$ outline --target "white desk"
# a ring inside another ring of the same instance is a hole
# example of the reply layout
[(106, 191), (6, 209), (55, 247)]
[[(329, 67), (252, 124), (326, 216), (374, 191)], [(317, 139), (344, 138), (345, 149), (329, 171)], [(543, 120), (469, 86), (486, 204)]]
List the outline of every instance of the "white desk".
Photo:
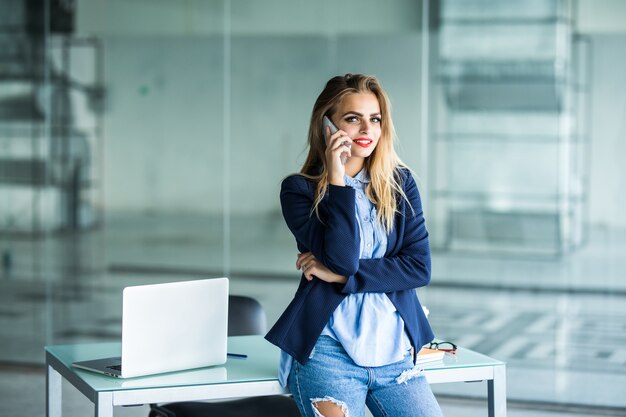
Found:
[[(246, 359), (229, 358), (224, 366), (129, 379), (119, 379), (76, 369), (71, 366), (73, 362), (121, 355), (120, 343), (106, 343), (50, 346), (46, 346), (47, 384), (46, 400), (47, 417), (62, 417), (62, 381), (64, 378), (95, 404), (95, 417), (112, 417), (115, 406), (184, 401), (194, 401), (270, 395), (287, 393), (277, 381), (277, 369), (280, 351), (260, 336), (229, 337), (228, 352), (248, 354)], [(489, 417), (506, 417), (506, 386), (505, 363), (466, 349), (460, 348), (455, 356), (447, 354), (444, 360), (422, 365), (428, 383), (466, 382), (487, 380)]]

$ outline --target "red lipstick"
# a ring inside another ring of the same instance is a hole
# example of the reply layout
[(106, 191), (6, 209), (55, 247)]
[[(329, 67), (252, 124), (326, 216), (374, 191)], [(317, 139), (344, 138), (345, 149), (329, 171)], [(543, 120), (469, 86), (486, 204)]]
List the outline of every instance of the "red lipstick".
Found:
[(369, 147), (373, 142), (373, 140), (365, 137), (361, 137), (361, 138), (354, 139), (353, 142), (354, 143), (359, 146), (365, 148)]

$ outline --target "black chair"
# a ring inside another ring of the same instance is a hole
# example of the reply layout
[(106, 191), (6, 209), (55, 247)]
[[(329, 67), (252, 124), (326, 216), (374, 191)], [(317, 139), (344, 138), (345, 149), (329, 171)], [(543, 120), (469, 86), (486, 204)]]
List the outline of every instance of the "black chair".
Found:
[[(161, 405), (151, 404), (149, 417), (264, 417), (268, 416), (277, 417), (300, 417), (300, 414), (292, 397), (281, 395), (274, 395), (270, 396), (255, 397), (216, 402), (180, 402)], [(266, 316), (259, 302), (252, 297), (229, 295), (228, 336), (253, 335), (263, 335), (266, 330)]]

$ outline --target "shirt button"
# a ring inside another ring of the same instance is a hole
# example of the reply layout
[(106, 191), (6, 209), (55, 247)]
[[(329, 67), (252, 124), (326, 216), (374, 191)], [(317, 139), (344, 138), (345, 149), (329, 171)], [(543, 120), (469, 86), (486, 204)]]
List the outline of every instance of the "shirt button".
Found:
[(357, 194), (357, 198), (360, 199), (363, 197), (359, 194)]
[(363, 216), (363, 221), (368, 222), (369, 220), (369, 219), (366, 215), (364, 218)]
[(367, 247), (371, 247), (373, 245), (371, 243), (367, 243)]

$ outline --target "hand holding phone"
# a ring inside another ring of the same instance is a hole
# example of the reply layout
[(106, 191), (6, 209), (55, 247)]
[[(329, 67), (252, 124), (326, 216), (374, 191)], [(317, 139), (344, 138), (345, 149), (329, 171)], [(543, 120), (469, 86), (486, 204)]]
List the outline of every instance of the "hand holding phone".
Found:
[[(323, 118), (323, 134), (326, 139), (327, 144), (331, 136), (339, 130), (332, 122), (329, 117), (325, 116)], [(341, 161), (344, 166), (347, 161), (348, 157), (348, 152), (342, 152), (341, 157)], [(345, 147), (351, 148), (351, 142), (347, 141), (342, 142), (342, 146), (347, 146)], [(330, 135), (326, 137), (327, 127), (330, 129)]]

